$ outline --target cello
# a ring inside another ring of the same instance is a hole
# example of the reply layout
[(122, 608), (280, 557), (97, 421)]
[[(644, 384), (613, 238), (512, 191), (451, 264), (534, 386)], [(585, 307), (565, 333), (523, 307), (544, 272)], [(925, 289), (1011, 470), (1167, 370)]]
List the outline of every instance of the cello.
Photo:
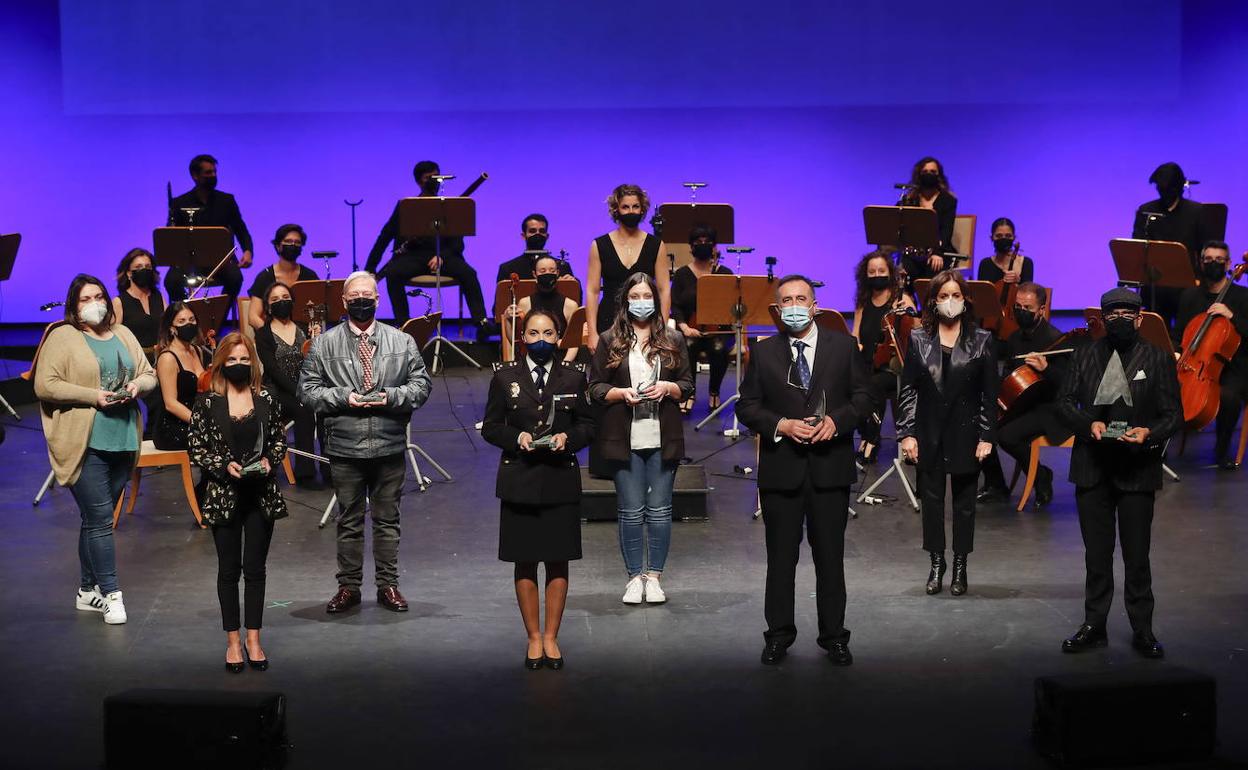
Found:
[[(1004, 423), (1021, 413), (1026, 412), (1037, 403), (1052, 395), (1053, 387), (1051, 381), (1046, 381), (1042, 373), (1027, 364), (1023, 364), (1007, 374), (1000, 385), (997, 398), (999, 422)], [(1036, 355), (1054, 355), (1072, 353), (1071, 344), (1077, 341), (1086, 341), (1091, 335), (1089, 329), (1081, 327), (1072, 330), (1058, 337), (1052, 344), (1042, 351), (1037, 351)]]
[[(1220, 377), (1224, 367), (1235, 354), (1241, 343), (1241, 337), (1235, 330), (1230, 320), (1222, 316), (1204, 312), (1191, 319), (1183, 331), (1182, 352), (1176, 365), (1185, 424), (1187, 430), (1200, 430), (1212, 422), (1218, 412), (1220, 401)], [(1222, 303), (1231, 286), (1241, 277), (1248, 265), (1246, 261), (1236, 266), (1215, 298), (1214, 303)]]
[(1003, 280), (999, 282), (999, 302), (1002, 308), (1003, 314), (995, 330), (998, 339), (1003, 340), (1008, 339), (1011, 334), (1019, 328), (1017, 323), (1014, 319), (1013, 310), (1019, 284), (1021, 280), (1021, 270), (1023, 265), (1020, 242), (1016, 240), (1012, 245), (1010, 256), (1005, 272), (1013, 272), (1020, 275), (1020, 280), (1010, 283)]

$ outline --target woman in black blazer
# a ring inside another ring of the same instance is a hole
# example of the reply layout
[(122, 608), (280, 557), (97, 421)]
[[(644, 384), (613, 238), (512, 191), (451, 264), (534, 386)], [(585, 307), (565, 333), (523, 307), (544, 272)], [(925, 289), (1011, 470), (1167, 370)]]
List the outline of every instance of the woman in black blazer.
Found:
[[(580, 468), (575, 453), (588, 444), (593, 434), (593, 417), (587, 400), (584, 366), (555, 360), (559, 337), (557, 320), (549, 310), (535, 309), (526, 314), (521, 338), (527, 351), (519, 360), (497, 364), (488, 395), (481, 437), (502, 449), (495, 492), (501, 501), (499, 545), (499, 560), (514, 562), (515, 591), (528, 638), (525, 667), (533, 671), (545, 665), (556, 671), (564, 666), (557, 638), (568, 589), (569, 561), (581, 558), (580, 519)], [(546, 627), (543, 633), (539, 617), (538, 562), (546, 563)]]
[(973, 547), (977, 479), (982, 461), (991, 452), (997, 419), (996, 398), (998, 381), (994, 336), (976, 325), (965, 280), (957, 271), (942, 271), (931, 282), (922, 311), (922, 328), (914, 329), (902, 373), (897, 433), (904, 459), (918, 464), (918, 485), (922, 502), (923, 548), (931, 554), (931, 567), (925, 591), (930, 595), (940, 593), (946, 567), (944, 519), (945, 476), (949, 476), (952, 489), (954, 569), (950, 592), (959, 596), (967, 591), (967, 558)]
[[(260, 642), (266, 575), (265, 565), (275, 521), (288, 515), (273, 472), (286, 453), (284, 422), (277, 402), (261, 387), (260, 365), (252, 342), (237, 331), (226, 336), (218, 345), (212, 359), (210, 391), (200, 396), (192, 412), (188, 448), (191, 462), (203, 469), (205, 482), (200, 504), (203, 520), (211, 526), (219, 562), (217, 586), (224, 630), (227, 634), (226, 670), (241, 674), (245, 659), (254, 670), (267, 670), (268, 661)], [(240, 614), (238, 588), (240, 574), (244, 583), (245, 649), (240, 639)]]
[[(673, 488), (676, 468), (684, 454), (683, 429), (679, 404), (693, 394), (693, 380), (684, 338), (667, 327), (659, 308), (657, 283), (648, 274), (634, 273), (626, 280), (617, 299), (615, 319), (598, 344), (592, 360), (589, 389), (590, 400), (601, 407), (595, 444), (602, 456), (612, 465), (617, 497), (620, 545), (629, 580), (622, 600), (627, 604), (660, 603), (667, 599), (659, 582), (670, 544)], [(643, 538), (649, 543), (643, 555)]]

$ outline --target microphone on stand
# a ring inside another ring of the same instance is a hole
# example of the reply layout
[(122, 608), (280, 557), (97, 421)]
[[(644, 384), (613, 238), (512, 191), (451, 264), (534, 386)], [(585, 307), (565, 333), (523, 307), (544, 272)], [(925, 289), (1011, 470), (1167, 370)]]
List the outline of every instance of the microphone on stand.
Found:
[(894, 189), (903, 190), (909, 190), (916, 189), (917, 185), (909, 183), (894, 183), (893, 185)]

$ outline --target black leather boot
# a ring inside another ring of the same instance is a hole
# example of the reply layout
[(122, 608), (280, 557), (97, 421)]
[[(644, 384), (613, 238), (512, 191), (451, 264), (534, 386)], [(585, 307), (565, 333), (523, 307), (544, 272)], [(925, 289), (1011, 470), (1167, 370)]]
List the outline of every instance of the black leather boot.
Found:
[(967, 590), (967, 555), (955, 553), (953, 564), (953, 575), (951, 580), (950, 589), (951, 594), (957, 596), (965, 594)]
[(929, 595), (934, 595), (941, 592), (943, 579), (946, 571), (946, 564), (945, 557), (943, 552), (929, 552), (931, 560), (931, 568), (926, 585), (926, 593)]

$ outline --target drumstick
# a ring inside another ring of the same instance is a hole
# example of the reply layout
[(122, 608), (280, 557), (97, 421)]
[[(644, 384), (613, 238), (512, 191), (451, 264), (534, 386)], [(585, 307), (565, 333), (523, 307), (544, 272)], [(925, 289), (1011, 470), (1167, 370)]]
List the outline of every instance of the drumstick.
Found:
[(1024, 359), (1031, 356), (1042, 356), (1056, 355), (1074, 352), (1075, 348), (1067, 348), (1063, 349), (1043, 351), (1038, 351), (1031, 353), (1015, 355), (1013, 359)]

